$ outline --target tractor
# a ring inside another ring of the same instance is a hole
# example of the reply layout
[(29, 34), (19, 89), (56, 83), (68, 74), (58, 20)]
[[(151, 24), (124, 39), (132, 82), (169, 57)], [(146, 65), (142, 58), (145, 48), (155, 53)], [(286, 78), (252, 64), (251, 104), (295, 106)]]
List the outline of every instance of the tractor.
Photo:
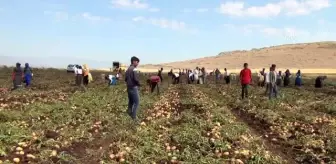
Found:
[(117, 72), (124, 72), (126, 70), (126, 66), (117, 61), (115, 61), (112, 63), (112, 67), (111, 71), (116, 73)]

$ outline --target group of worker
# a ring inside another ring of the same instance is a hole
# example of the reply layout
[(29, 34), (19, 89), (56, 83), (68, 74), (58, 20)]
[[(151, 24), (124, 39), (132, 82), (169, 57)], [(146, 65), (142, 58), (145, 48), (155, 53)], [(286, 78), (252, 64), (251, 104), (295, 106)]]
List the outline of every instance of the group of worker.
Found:
[(31, 84), (32, 79), (33, 75), (33, 72), (31, 68), (28, 63), (25, 63), (25, 67), (23, 68), (22, 68), (20, 63), (16, 63), (16, 67), (14, 69), (12, 73), (13, 86), (13, 90), (17, 89), (21, 87), (22, 87), (22, 83), (24, 83), (26, 84), (25, 87), (29, 87)]
[[(281, 85), (283, 81), (283, 86), (285, 87), (289, 86), (290, 82), (290, 79), (292, 75), (289, 70), (288, 68), (283, 75), (282, 71), (276, 72), (274, 69), (273, 73), (274, 71), (276, 74), (276, 82), (277, 86), (281, 86)], [(259, 82), (258, 80), (258, 85), (262, 87), (266, 86), (267, 88), (270, 79), (269, 78), (269, 73), (273, 71), (271, 71), (272, 67), (271, 67), (269, 71), (270, 72), (266, 72), (264, 67), (259, 73), (258, 71)], [(298, 87), (302, 86), (302, 77), (301, 70), (297, 70), (299, 71), (296, 74), (295, 82), (295, 86), (299, 86)]]
[[(16, 67), (14, 69), (12, 73), (13, 86), (13, 90), (17, 89), (21, 87), (22, 87), (22, 83), (26, 83), (25, 87), (29, 87), (31, 84), (32, 79), (33, 77), (33, 73), (32, 69), (29, 65), (29, 63), (25, 63), (25, 67), (23, 68), (21, 68), (21, 64), (20, 63), (16, 63)], [(75, 83), (77, 86), (81, 86), (83, 83), (86, 87), (93, 79), (88, 67), (87, 64), (84, 64), (83, 67), (79, 65), (76, 65), (74, 69), (75, 79)]]
[[(277, 72), (276, 71), (276, 65), (272, 64), (268, 72), (265, 71), (265, 67), (262, 71), (258, 72), (259, 81), (258, 82), (258, 86), (262, 87), (266, 87), (266, 91), (265, 94), (268, 95), (269, 99), (271, 99), (278, 96), (278, 87), (280, 87), (283, 80), (283, 85), (284, 87), (288, 87), (290, 83), (291, 74), (289, 70), (288, 69), (286, 70), (284, 76), (281, 71)], [(240, 73), (240, 78), (242, 86), (242, 99), (244, 99), (248, 97), (248, 87), (252, 82), (252, 75), (251, 71), (248, 67), (247, 63), (244, 64), (244, 68)], [(318, 76), (315, 81), (315, 88), (322, 88), (324, 79), (327, 79), (327, 76)], [(302, 86), (302, 77), (301, 70), (297, 70), (299, 71), (296, 73), (295, 82), (295, 86), (300, 87)]]
[[(282, 71), (276, 72), (274, 69), (273, 73), (274, 71), (276, 75), (276, 85), (279, 87), (283, 84), (284, 87), (288, 87), (290, 84), (292, 74), (291, 74), (289, 69), (287, 69), (283, 75)], [(259, 80), (258, 85), (262, 87), (266, 86), (267, 89), (270, 82), (269, 73), (273, 71), (271, 71), (272, 67), (270, 68), (270, 72), (266, 72), (265, 69), (265, 67), (262, 71), (258, 72), (258, 74)], [(298, 87), (300, 87), (303, 85), (302, 80), (302, 75), (301, 70), (298, 70), (295, 77), (295, 81), (294, 85)], [(317, 76), (317, 77), (315, 80), (315, 88), (322, 88), (323, 86), (323, 82), (326, 78), (327, 80), (327, 76)]]
[[(140, 86), (139, 71), (136, 69), (140, 61), (137, 57), (133, 56), (131, 59), (131, 64), (125, 74), (125, 80), (127, 88), (128, 98), (128, 106), (127, 113), (132, 119), (136, 120), (136, 115), (139, 104), (139, 93), (138, 89)], [(270, 99), (278, 96), (278, 87), (283, 83), (285, 87), (289, 85), (291, 74), (289, 70), (286, 70), (283, 76), (282, 71), (276, 72), (276, 65), (272, 64), (268, 73), (264, 69), (258, 73), (259, 79), (258, 85), (266, 88), (266, 92)], [(207, 73), (205, 69), (197, 67), (193, 70), (185, 70), (175, 73), (171, 70), (167, 75), (171, 76), (174, 84), (179, 84), (181, 75), (187, 75), (188, 80), (188, 84), (194, 83), (198, 84), (202, 84), (206, 83)], [(23, 70), (21, 67), (21, 63), (17, 63), (13, 71), (12, 76), (14, 88), (15, 89), (19, 88), (23, 82), (26, 83), (26, 87), (30, 86), (33, 75), (32, 69), (27, 62)], [(241, 97), (244, 99), (248, 98), (248, 90), (249, 86), (252, 82), (252, 73), (248, 66), (248, 63), (244, 63), (244, 67), (240, 73), (240, 80), (242, 87)], [(92, 82), (92, 76), (87, 65), (85, 64), (82, 66), (76, 66), (75, 71), (76, 81), (76, 85), (88, 85), (91, 80)], [(159, 83), (163, 81), (162, 73), (164, 68), (160, 68), (157, 75), (151, 76), (147, 79), (147, 83), (150, 87), (151, 92), (154, 92), (156, 87), (159, 93)], [(110, 76), (104, 77), (109, 81), (109, 85), (115, 85), (117, 81), (121, 76), (120, 69), (115, 76)], [(323, 81), (328, 77), (324, 76), (318, 76), (315, 81), (315, 87), (320, 89), (323, 85)], [(302, 86), (302, 75), (300, 70), (296, 73), (295, 86)], [(225, 67), (224, 77), (225, 83), (229, 84), (231, 80), (230, 74)], [(220, 80), (221, 74), (218, 68), (214, 72), (216, 80)]]
[(90, 70), (87, 64), (82, 65), (84, 66), (78, 65), (76, 65), (74, 69), (75, 79), (75, 84), (78, 86), (83, 86), (81, 85), (87, 86), (92, 80), (93, 82), (92, 74), (91, 76)]
[[(207, 72), (205, 68), (196, 67), (194, 70), (188, 69), (183, 69), (183, 71), (179, 70), (179, 72), (175, 72), (175, 74), (172, 69), (168, 74), (168, 76), (171, 76), (173, 81), (173, 84), (177, 84), (180, 83), (180, 77), (183, 75), (187, 75), (187, 83), (190, 84), (205, 84), (208, 76), (209, 74), (212, 75), (214, 71), (215, 75), (216, 81), (216, 84), (221, 78), (221, 74), (219, 70), (220, 69), (217, 69), (210, 73)], [(225, 67), (224, 71), (224, 75), (223, 73), (225, 83), (228, 84), (230, 83), (231, 79), (231, 75)]]

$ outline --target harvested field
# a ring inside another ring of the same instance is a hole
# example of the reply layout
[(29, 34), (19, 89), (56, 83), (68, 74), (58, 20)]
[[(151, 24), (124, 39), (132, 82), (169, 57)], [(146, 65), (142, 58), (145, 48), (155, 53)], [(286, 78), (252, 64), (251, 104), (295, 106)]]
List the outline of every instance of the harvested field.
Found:
[[(305, 86), (298, 88), (292, 86), (285, 88), (280, 88), (280, 94), (278, 98), (270, 101), (266, 98), (264, 89), (253, 85), (250, 89), (249, 101), (240, 100), (241, 87), (235, 80), (229, 85), (223, 84), (223, 80), (216, 84), (213, 77), (208, 77), (208, 84), (200, 85), (193, 84), (187, 85), (184, 76), (181, 84), (171, 86), (171, 80), (165, 77), (160, 89), (160, 95), (148, 93), (145, 87), (140, 88), (140, 105), (139, 114), (140, 124), (134, 123), (126, 113), (128, 99), (125, 85), (122, 79), (117, 86), (108, 87), (105, 81), (101, 79), (102, 72), (92, 72), (94, 80), (86, 89), (73, 86), (75, 79), (73, 74), (54, 69), (35, 69), (32, 88), (11, 91), (7, 89), (11, 87), (10, 68), (3, 68), (0, 72), (0, 85), (2, 89), (0, 96), (0, 163), (97, 163), (168, 163), (235, 163), (239, 164), (248, 163), (255, 164), (260, 163), (267, 164), (300, 163), (312, 164), (319, 163), (336, 163), (336, 89), (335, 78), (331, 77), (325, 82), (326, 86), (322, 89), (313, 88), (314, 77), (306, 76), (303, 81)], [(146, 75), (142, 74), (140, 79), (145, 86)]]

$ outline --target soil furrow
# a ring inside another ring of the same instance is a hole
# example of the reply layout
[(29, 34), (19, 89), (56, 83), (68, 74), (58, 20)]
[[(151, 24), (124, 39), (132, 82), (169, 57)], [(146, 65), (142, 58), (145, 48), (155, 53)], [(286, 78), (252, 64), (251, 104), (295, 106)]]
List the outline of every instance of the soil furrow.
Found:
[[(272, 154), (280, 156), (281, 158), (285, 160), (289, 163), (296, 163), (295, 158), (293, 151), (289, 150), (288, 147), (280, 144), (275, 144), (272, 140), (271, 136), (266, 137), (269, 133), (268, 134), (268, 129), (269, 125), (265, 124), (267, 122), (259, 121), (261, 120), (255, 118), (254, 116), (249, 114), (238, 108), (231, 108), (233, 107), (229, 105), (231, 104), (224, 103), (222, 107), (229, 109), (230, 112), (234, 115), (237, 120), (244, 123), (249, 127), (251, 131), (254, 136), (260, 136), (260, 138), (264, 144), (264, 145), (268, 151), (272, 152)], [(218, 96), (220, 95), (208, 94), (210, 97), (212, 96), (213, 100), (218, 100), (218, 97), (213, 97), (214, 96)], [(219, 88), (214, 88), (218, 91), (212, 92), (214, 93), (218, 93)]]

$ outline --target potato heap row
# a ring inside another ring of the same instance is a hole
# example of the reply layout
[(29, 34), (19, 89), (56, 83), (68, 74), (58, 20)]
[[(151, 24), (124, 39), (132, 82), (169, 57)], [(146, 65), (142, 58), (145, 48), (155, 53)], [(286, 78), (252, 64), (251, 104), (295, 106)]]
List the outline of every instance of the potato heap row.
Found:
[(130, 153), (132, 149), (131, 147), (126, 144), (128, 143), (119, 143), (115, 142), (109, 145), (109, 146), (111, 150), (111, 153), (109, 154), (109, 158), (112, 160), (122, 163), (126, 161), (125, 159)]
[(18, 95), (12, 94), (8, 94), (6, 95), (2, 98), (0, 98), (0, 109), (14, 109), (19, 108), (32, 104), (36, 102), (51, 103), (53, 103), (57, 101), (66, 101), (66, 100), (69, 95), (60, 91), (49, 91), (51, 92), (31, 93), (25, 93)]
[(259, 110), (243, 110), (249, 113), (256, 116), (257, 119), (266, 121), (270, 125), (268, 134), (265, 134), (265, 137), (270, 139), (272, 142), (280, 144), (286, 144), (288, 143), (293, 144), (294, 150), (298, 153), (303, 157), (297, 160), (301, 162), (307, 160), (314, 162), (320, 163), (324, 163), (332, 160), (328, 155), (327, 145), (329, 144), (329, 139), (325, 135), (323, 131), (324, 127), (331, 126), (335, 127), (334, 121), (335, 120), (327, 116), (318, 117), (314, 119), (311, 123), (305, 123), (301, 121), (288, 121), (282, 118), (280, 119), (271, 121), (264, 118), (257, 114)]
[[(190, 92), (195, 96), (192, 96), (193, 100), (194, 101), (199, 103), (202, 104), (202, 108), (205, 109), (207, 120), (212, 126), (213, 127), (206, 132), (206, 137), (208, 137), (211, 144), (215, 144), (217, 142), (221, 142), (226, 139), (224, 139), (223, 134), (221, 134), (221, 129), (224, 128), (219, 122), (212, 122), (213, 115), (210, 113), (210, 109), (217, 107), (217, 104), (206, 95), (206, 94), (192, 86), (191, 88), (190, 86)], [(226, 145), (226, 150), (225, 150), (218, 148), (214, 149), (214, 153), (216, 158), (226, 158), (224, 159), (230, 158), (230, 163), (237, 164), (244, 164), (243, 160), (241, 159), (246, 159), (251, 157), (251, 153), (253, 153), (248, 150), (244, 149), (240, 150), (234, 150), (230, 145)], [(248, 140), (248, 137), (244, 136), (242, 136), (242, 140)]]
[(145, 120), (147, 122), (149, 122), (155, 119), (164, 118), (169, 118), (173, 115), (178, 114), (178, 110), (180, 106), (179, 101), (179, 97), (180, 99), (179, 93), (173, 88), (169, 88), (160, 98), (160, 100), (156, 103), (154, 105), (152, 109), (148, 110), (148, 115)]
[[(12, 147), (12, 151), (14, 155), (14, 158), (12, 160), (13, 163), (18, 163), (22, 162), (29, 161), (36, 159), (37, 158), (33, 155), (29, 153), (29, 144), (25, 142), (21, 142), (16, 146)], [(9, 163), (10, 162), (9, 158), (8, 160), (3, 161)], [(0, 160), (0, 163), (2, 163), (4, 162)]]
[[(180, 103), (180, 97), (179, 93), (175, 87), (170, 87), (160, 98), (158, 102), (153, 105), (153, 108), (148, 111), (148, 115), (145, 120), (140, 124), (143, 126), (147, 126), (146, 123), (154, 122), (155, 120), (162, 119), (169, 119), (174, 118), (171, 116), (177, 116), (179, 115)], [(178, 149), (178, 145), (174, 145), (173, 143), (168, 143), (168, 142), (164, 144), (165, 150), (170, 160), (170, 163), (175, 164), (181, 163), (177, 159), (176, 155), (181, 151)], [(158, 137), (158, 141), (163, 141), (163, 136), (169, 132), (169, 128), (164, 125), (159, 125), (158, 128), (163, 131)], [(168, 120), (166, 124), (170, 124)], [(156, 164), (156, 162), (152, 162), (152, 164)]]

